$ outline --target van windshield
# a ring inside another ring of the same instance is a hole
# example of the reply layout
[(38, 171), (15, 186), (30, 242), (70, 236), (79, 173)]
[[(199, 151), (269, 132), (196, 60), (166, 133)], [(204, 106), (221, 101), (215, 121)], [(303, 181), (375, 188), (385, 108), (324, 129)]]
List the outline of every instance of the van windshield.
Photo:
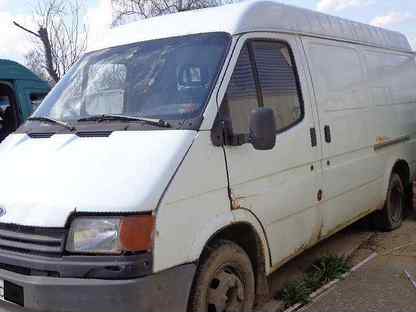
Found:
[(223, 61), (229, 42), (229, 36), (224, 33), (210, 33), (156, 40), (112, 48), (86, 54), (65, 76), (47, 97), (32, 116), (46, 118), (72, 123), (96, 119), (88, 117), (103, 115), (117, 115), (168, 120), (181, 120), (194, 119), (201, 116)]

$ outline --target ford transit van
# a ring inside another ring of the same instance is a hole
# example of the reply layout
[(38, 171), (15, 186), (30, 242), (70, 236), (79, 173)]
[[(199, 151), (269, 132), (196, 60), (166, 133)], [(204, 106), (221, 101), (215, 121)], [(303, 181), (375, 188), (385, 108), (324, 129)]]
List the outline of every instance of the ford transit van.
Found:
[(415, 173), (416, 149), (416, 67), (415, 56), (406, 38), (401, 34), (274, 2), (260, 0), (154, 18), (115, 28), (83, 57), (54, 88), (26, 123), (0, 145), (0, 158), (4, 165), (0, 182), (0, 278), (2, 305), (20, 311), (87, 312), (192, 311), (252, 311), (256, 301), (268, 296), (267, 277), (291, 258), (357, 220), (371, 214), (375, 224), (382, 230), (394, 230), (401, 225), (404, 215), (406, 190)]
[(47, 82), (43, 81), (25, 67), (15, 62), (7, 60), (0, 60), (0, 141), (1, 141), (20, 126), (25, 120), (37, 107), (49, 91), (50, 88)]

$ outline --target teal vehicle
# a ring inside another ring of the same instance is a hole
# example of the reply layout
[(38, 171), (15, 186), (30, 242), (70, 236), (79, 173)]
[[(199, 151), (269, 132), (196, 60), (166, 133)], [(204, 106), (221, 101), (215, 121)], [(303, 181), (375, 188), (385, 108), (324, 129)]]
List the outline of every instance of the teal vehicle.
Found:
[(13, 132), (26, 120), (37, 107), (50, 90), (50, 87), (48, 83), (38, 78), (33, 72), (21, 65), (15, 62), (7, 60), (0, 60), (0, 141)]

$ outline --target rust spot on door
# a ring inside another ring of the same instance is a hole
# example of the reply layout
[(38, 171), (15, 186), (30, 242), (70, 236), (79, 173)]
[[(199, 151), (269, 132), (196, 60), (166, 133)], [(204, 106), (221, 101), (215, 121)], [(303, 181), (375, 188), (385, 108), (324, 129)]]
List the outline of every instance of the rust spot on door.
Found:
[(231, 198), (231, 208), (232, 210), (236, 210), (241, 208), (240, 198), (236, 196), (235, 195), (231, 190), (230, 194)]

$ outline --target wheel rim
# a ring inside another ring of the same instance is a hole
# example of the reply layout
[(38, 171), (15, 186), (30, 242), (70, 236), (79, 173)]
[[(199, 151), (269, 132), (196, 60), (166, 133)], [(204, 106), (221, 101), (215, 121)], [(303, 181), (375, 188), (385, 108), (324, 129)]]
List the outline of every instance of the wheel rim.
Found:
[(226, 267), (217, 271), (210, 283), (207, 294), (207, 298), (208, 312), (239, 312), (243, 311), (244, 301), (245, 298), (244, 293), (244, 286), (241, 280), (231, 267)]
[(394, 223), (398, 223), (401, 222), (402, 217), (403, 205), (403, 191), (400, 185), (396, 184), (392, 189), (390, 195), (390, 204), (389, 202), (391, 209), (391, 218)]

